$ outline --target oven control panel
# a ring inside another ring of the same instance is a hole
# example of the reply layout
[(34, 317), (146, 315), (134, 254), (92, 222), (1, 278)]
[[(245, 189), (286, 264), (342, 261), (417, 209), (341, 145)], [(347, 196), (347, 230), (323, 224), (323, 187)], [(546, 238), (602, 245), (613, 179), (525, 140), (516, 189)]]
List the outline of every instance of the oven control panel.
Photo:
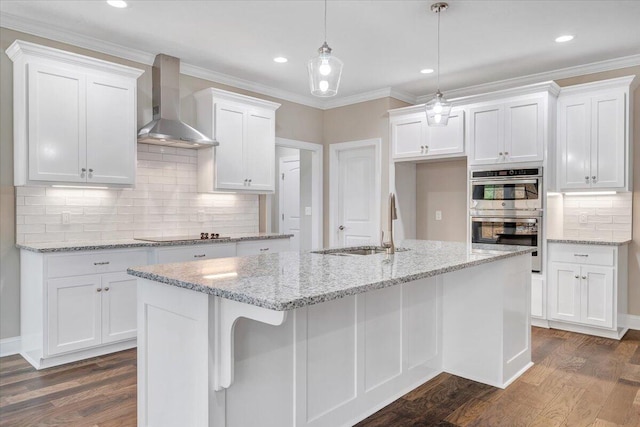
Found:
[(520, 177), (541, 176), (542, 172), (541, 168), (530, 168), (526, 169), (514, 169), (496, 170), (492, 170), (472, 171), (472, 178), (492, 178), (497, 177), (497, 178)]

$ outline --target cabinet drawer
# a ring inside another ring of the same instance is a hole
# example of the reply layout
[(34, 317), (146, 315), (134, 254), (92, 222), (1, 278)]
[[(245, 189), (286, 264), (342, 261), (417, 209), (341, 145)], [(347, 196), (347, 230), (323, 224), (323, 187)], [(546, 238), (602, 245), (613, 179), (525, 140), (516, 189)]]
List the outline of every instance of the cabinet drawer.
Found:
[(613, 266), (615, 259), (615, 247), (579, 245), (563, 244), (549, 244), (550, 261), (571, 263), (608, 266)]
[(252, 255), (264, 253), (275, 253), (290, 250), (290, 241), (289, 237), (284, 239), (273, 239), (238, 242), (237, 247), (237, 255), (239, 256)]
[(52, 255), (47, 257), (47, 278), (64, 277), (82, 275), (99, 273), (124, 271), (129, 267), (139, 265), (146, 265), (148, 262), (148, 252), (144, 250), (122, 251), (124, 250), (115, 250), (111, 251), (93, 251), (74, 254)]
[(216, 258), (232, 257), (236, 255), (236, 245), (233, 243), (228, 243), (222, 244), (216, 243), (214, 244), (202, 244), (162, 248), (157, 249), (156, 262), (160, 264), (167, 263), (183, 262)]

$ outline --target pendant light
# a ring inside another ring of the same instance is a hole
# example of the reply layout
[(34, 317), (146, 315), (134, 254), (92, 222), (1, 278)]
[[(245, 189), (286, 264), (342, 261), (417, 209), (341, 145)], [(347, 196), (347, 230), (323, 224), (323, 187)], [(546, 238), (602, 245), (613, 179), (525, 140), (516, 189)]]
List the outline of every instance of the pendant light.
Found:
[(308, 68), (311, 94), (320, 97), (327, 97), (336, 96), (340, 81), (343, 64), (341, 60), (331, 54), (332, 50), (328, 45), (326, 41), (327, 0), (325, 0), (324, 9), (324, 32), (325, 40), (322, 46), (318, 50), (319, 55), (313, 58), (308, 61)]
[(452, 105), (443, 95), (440, 91), (440, 13), (448, 8), (448, 4), (443, 2), (431, 4), (431, 11), (438, 14), (437, 41), (437, 91), (433, 99), (430, 100), (426, 105), (427, 122), (429, 126), (446, 126), (451, 112)]

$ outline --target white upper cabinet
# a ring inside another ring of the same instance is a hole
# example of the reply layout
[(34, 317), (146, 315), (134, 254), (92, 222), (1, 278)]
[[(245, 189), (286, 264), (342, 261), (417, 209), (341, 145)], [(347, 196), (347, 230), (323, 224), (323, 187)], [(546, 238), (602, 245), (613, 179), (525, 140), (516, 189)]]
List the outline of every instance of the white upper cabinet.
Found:
[(269, 193), (275, 190), (275, 112), (280, 105), (275, 103), (212, 88), (208, 88), (194, 94), (197, 105), (197, 127), (210, 137), (219, 142), (219, 146), (198, 150), (198, 192), (235, 191), (258, 193)]
[(135, 180), (136, 150), (136, 80), (144, 71), (125, 66), (17, 40), (5, 51), (14, 63), (14, 185), (59, 183), (133, 185)]
[(460, 156), (464, 154), (464, 109), (453, 109), (447, 126), (439, 127), (430, 127), (427, 123), (424, 105), (420, 105), (390, 111), (390, 123), (392, 154), (393, 159), (397, 161), (410, 160), (422, 160)]
[(545, 152), (545, 131), (548, 125), (547, 104), (549, 98), (547, 93), (536, 96), (525, 96), (502, 102), (479, 105), (470, 109), (469, 140), (469, 165), (475, 165), (512, 163), (543, 162)]
[(631, 158), (629, 149), (631, 106), (629, 102), (629, 95), (632, 91), (634, 76), (563, 88), (559, 98), (557, 130), (558, 165), (557, 169), (559, 190), (594, 189), (631, 190)]

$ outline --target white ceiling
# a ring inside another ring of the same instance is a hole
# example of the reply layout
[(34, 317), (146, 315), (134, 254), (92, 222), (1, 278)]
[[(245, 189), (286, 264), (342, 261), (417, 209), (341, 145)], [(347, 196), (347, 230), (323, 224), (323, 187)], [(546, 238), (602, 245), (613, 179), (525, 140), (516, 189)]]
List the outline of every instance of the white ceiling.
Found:
[[(87, 36), (96, 44), (96, 39), (151, 54), (163, 53), (179, 57), (183, 62), (290, 95), (289, 99), (308, 99), (309, 104), (318, 101), (309, 94), (306, 65), (323, 41), (323, 1), (173, 1), (130, 0), (128, 9), (115, 9), (102, 0), (80, 1), (18, 1), (2, 0), (0, 7), (3, 27), (15, 22), (25, 23), (36, 32), (56, 30), (57, 38)], [(467, 1), (449, 0), (450, 8), (441, 15), (441, 90), (449, 90), (640, 54), (640, 1), (558, 1)], [(414, 97), (433, 93), (436, 88), (436, 74), (426, 75), (418, 73), (421, 68), (436, 68), (436, 15), (428, 10), (433, 1), (354, 1), (328, 0), (328, 44), (345, 64), (338, 98), (349, 97), (387, 87)], [(560, 44), (554, 42), (555, 37), (568, 33), (576, 36), (572, 42)], [(280, 65), (271, 60), (276, 56), (286, 56), (290, 62)]]

